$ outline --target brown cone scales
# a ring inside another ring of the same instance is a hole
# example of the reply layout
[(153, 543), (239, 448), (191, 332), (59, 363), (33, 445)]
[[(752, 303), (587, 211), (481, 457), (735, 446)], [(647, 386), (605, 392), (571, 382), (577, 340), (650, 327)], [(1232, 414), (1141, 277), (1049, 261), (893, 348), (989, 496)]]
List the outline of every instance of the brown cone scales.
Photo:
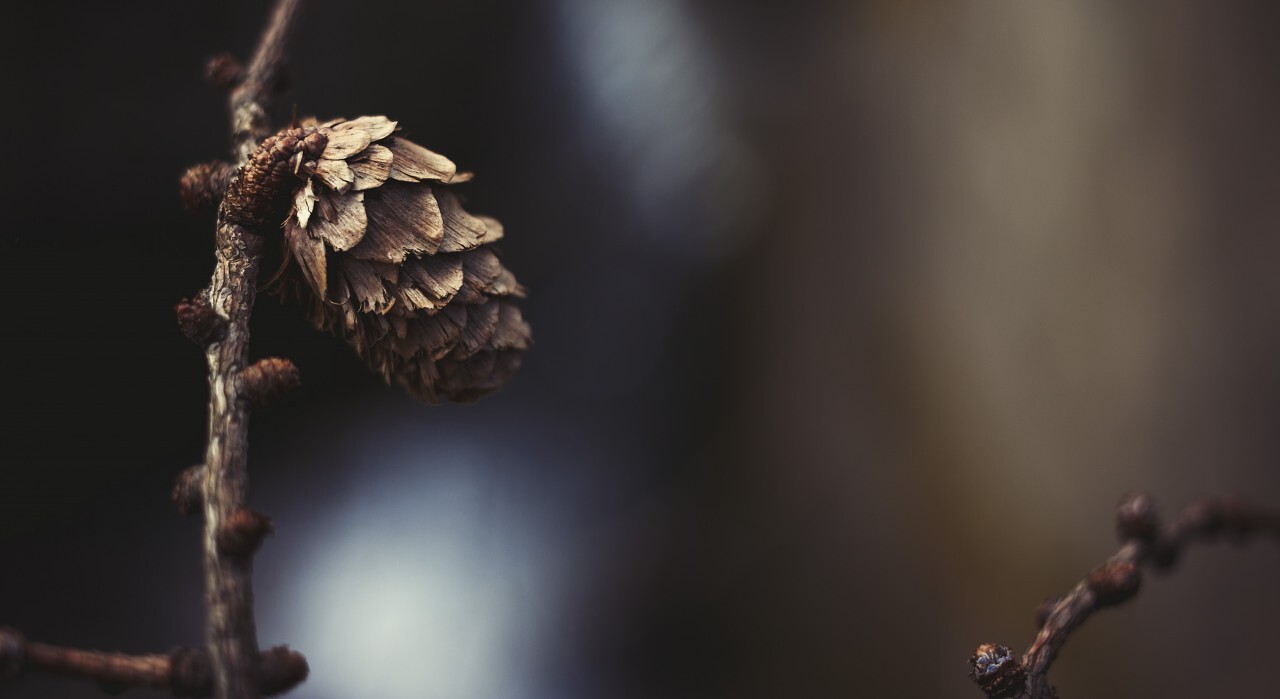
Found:
[(514, 374), (530, 341), (530, 329), (513, 300), (525, 296), (511, 272), (504, 268), (489, 245), (503, 237), (502, 227), (495, 219), (466, 213), (457, 196), (442, 186), (469, 180), (450, 160), (395, 135), (396, 123), (382, 116), (303, 124), (325, 138), (323, 153), (313, 160), (302, 151), (290, 163), (302, 184), (294, 191), (292, 208), (283, 228), (290, 253), (297, 260), (312, 300), (312, 320), (317, 326), (342, 335), (371, 367), (424, 401), (469, 401), (498, 388)]

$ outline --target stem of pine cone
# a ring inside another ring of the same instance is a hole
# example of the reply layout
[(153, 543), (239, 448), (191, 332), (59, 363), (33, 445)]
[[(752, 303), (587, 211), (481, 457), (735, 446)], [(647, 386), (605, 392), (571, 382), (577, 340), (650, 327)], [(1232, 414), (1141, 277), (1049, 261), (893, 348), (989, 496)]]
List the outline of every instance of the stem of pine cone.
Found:
[[(233, 550), (221, 544), (244, 520), (247, 479), (247, 436), (251, 405), (244, 393), (240, 373), (248, 366), (249, 322), (254, 302), (263, 240), (259, 235), (230, 220), (225, 200), (217, 220), (216, 263), (207, 295), (208, 304), (225, 324), (225, 334), (207, 347), (210, 392), (208, 439), (201, 488), (205, 518), (204, 546), (208, 605), (208, 647), (217, 699), (255, 699), (260, 696), (257, 640), (253, 608), (251, 551)], [(233, 90), (230, 99), (233, 149), (239, 166), (245, 163), (259, 141), (270, 133), (266, 107), (283, 62), (286, 40), (297, 13), (299, 0), (279, 0), (242, 83)]]

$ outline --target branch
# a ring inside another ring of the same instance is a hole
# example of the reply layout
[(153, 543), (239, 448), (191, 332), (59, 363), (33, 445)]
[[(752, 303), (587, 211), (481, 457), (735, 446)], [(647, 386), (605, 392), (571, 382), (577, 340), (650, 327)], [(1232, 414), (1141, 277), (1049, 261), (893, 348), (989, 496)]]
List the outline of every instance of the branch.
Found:
[[(216, 266), (204, 299), (222, 321), (226, 333), (206, 347), (210, 389), (208, 439), (201, 488), (205, 522), (204, 543), (207, 592), (209, 601), (208, 644), (217, 699), (257, 699), (260, 687), (257, 664), (258, 648), (253, 610), (251, 555), (221, 545), (244, 520), (246, 488), (247, 432), (250, 409), (239, 374), (248, 366), (249, 321), (254, 301), (263, 240), (232, 207), (227, 196), (219, 210), (216, 240)], [(286, 39), (298, 10), (299, 0), (279, 0), (243, 81), (230, 93), (233, 152), (238, 165), (245, 166), (258, 143), (270, 133), (266, 107), (283, 62)]]
[(300, 0), (277, 0), (272, 16), (243, 79), (230, 93), (230, 106), (232, 125), (232, 143), (236, 164), (241, 165), (247, 162), (257, 144), (273, 132), (266, 112), (284, 65), (286, 43), (299, 9)]
[[(208, 654), (203, 649), (177, 648), (167, 654), (132, 655), (65, 648), (26, 640), (21, 634), (9, 629), (0, 629), (0, 675), (14, 675), (30, 672), (79, 677), (99, 683), (105, 691), (114, 692), (136, 687), (167, 689), (176, 697), (208, 697), (213, 695), (212, 669)], [(270, 696), (284, 692), (303, 681), (308, 673), (308, 667), (304, 657), (285, 646), (280, 646), (261, 654), (258, 659), (261, 692)]]
[(1161, 526), (1152, 500), (1144, 494), (1131, 494), (1122, 499), (1117, 512), (1117, 531), (1122, 547), (1064, 596), (1046, 601), (1037, 612), (1038, 635), (1020, 661), (1005, 645), (981, 644), (971, 659), (971, 677), (990, 697), (1018, 699), (1056, 699), (1057, 694), (1046, 678), (1051, 665), (1071, 634), (1096, 610), (1123, 603), (1138, 593), (1141, 582), (1141, 569), (1144, 565), (1165, 572), (1176, 563), (1183, 550), (1193, 541), (1212, 539), (1222, 534), (1241, 541), (1255, 535), (1270, 535), (1280, 541), (1280, 512), (1257, 508), (1231, 497), (1203, 499), (1185, 508), (1173, 521)]

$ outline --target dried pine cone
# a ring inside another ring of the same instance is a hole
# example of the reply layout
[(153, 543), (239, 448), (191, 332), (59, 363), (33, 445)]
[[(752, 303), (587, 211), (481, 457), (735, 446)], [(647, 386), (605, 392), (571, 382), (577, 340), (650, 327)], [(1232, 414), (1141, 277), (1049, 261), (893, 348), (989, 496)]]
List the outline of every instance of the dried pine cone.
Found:
[[(523, 350), (530, 345), (530, 329), (513, 300), (524, 296), (524, 290), (488, 245), (502, 238), (503, 228), (495, 219), (466, 213), (457, 195), (442, 186), (470, 180), (448, 159), (395, 135), (396, 123), (381, 115), (301, 125), (289, 166), (300, 182), (292, 194), (292, 207), (283, 226), (289, 252), (298, 262), (312, 306), (311, 319), (317, 326), (343, 336), (373, 369), (424, 401), (469, 401), (498, 388), (518, 370)], [(304, 147), (323, 142), (323, 150)]]

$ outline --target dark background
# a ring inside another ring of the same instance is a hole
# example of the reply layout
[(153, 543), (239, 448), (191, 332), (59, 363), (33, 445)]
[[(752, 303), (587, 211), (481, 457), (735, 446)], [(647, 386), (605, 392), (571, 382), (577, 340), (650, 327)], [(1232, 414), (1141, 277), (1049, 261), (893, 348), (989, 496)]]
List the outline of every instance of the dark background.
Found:
[[(301, 697), (465, 698), (980, 696), (963, 675), (971, 648), (986, 639), (1026, 647), (1037, 602), (1068, 587), (1112, 550), (1111, 508), (1124, 490), (1147, 489), (1171, 510), (1200, 495), (1233, 492), (1280, 505), (1280, 253), (1279, 8), (1273, 3), (745, 2), (741, 0), (311, 1), (293, 43), (292, 84), (276, 116), (389, 114), (414, 139), (479, 173), (467, 190), (471, 207), (505, 222), (504, 261), (532, 291), (525, 308), (537, 341), (511, 385), (475, 405), (425, 407), (380, 384), (341, 342), (310, 330), (298, 309), (263, 295), (253, 319), (253, 355), (289, 355), (303, 370), (304, 388), (253, 417), (250, 498), (278, 524), (256, 563), (261, 642), (293, 644), (312, 661)], [(4, 105), (0, 277), (4, 316), (0, 484), (0, 622), (46, 642), (145, 653), (203, 639), (198, 522), (180, 519), (167, 502), (172, 477), (203, 454), (206, 386), (202, 356), (174, 328), (171, 305), (208, 282), (213, 218), (180, 210), (175, 179), (186, 166), (227, 153), (224, 97), (199, 79), (205, 57), (225, 49), (246, 57), (264, 21), (261, 2), (19, 3), (3, 22)], [(1052, 673), (1064, 697), (1268, 696), (1280, 614), (1280, 554), (1260, 544), (1196, 549), (1172, 578), (1149, 578), (1135, 603), (1095, 617), (1071, 642)], [(31, 677), (0, 686), (4, 697), (98, 696), (85, 682)]]

